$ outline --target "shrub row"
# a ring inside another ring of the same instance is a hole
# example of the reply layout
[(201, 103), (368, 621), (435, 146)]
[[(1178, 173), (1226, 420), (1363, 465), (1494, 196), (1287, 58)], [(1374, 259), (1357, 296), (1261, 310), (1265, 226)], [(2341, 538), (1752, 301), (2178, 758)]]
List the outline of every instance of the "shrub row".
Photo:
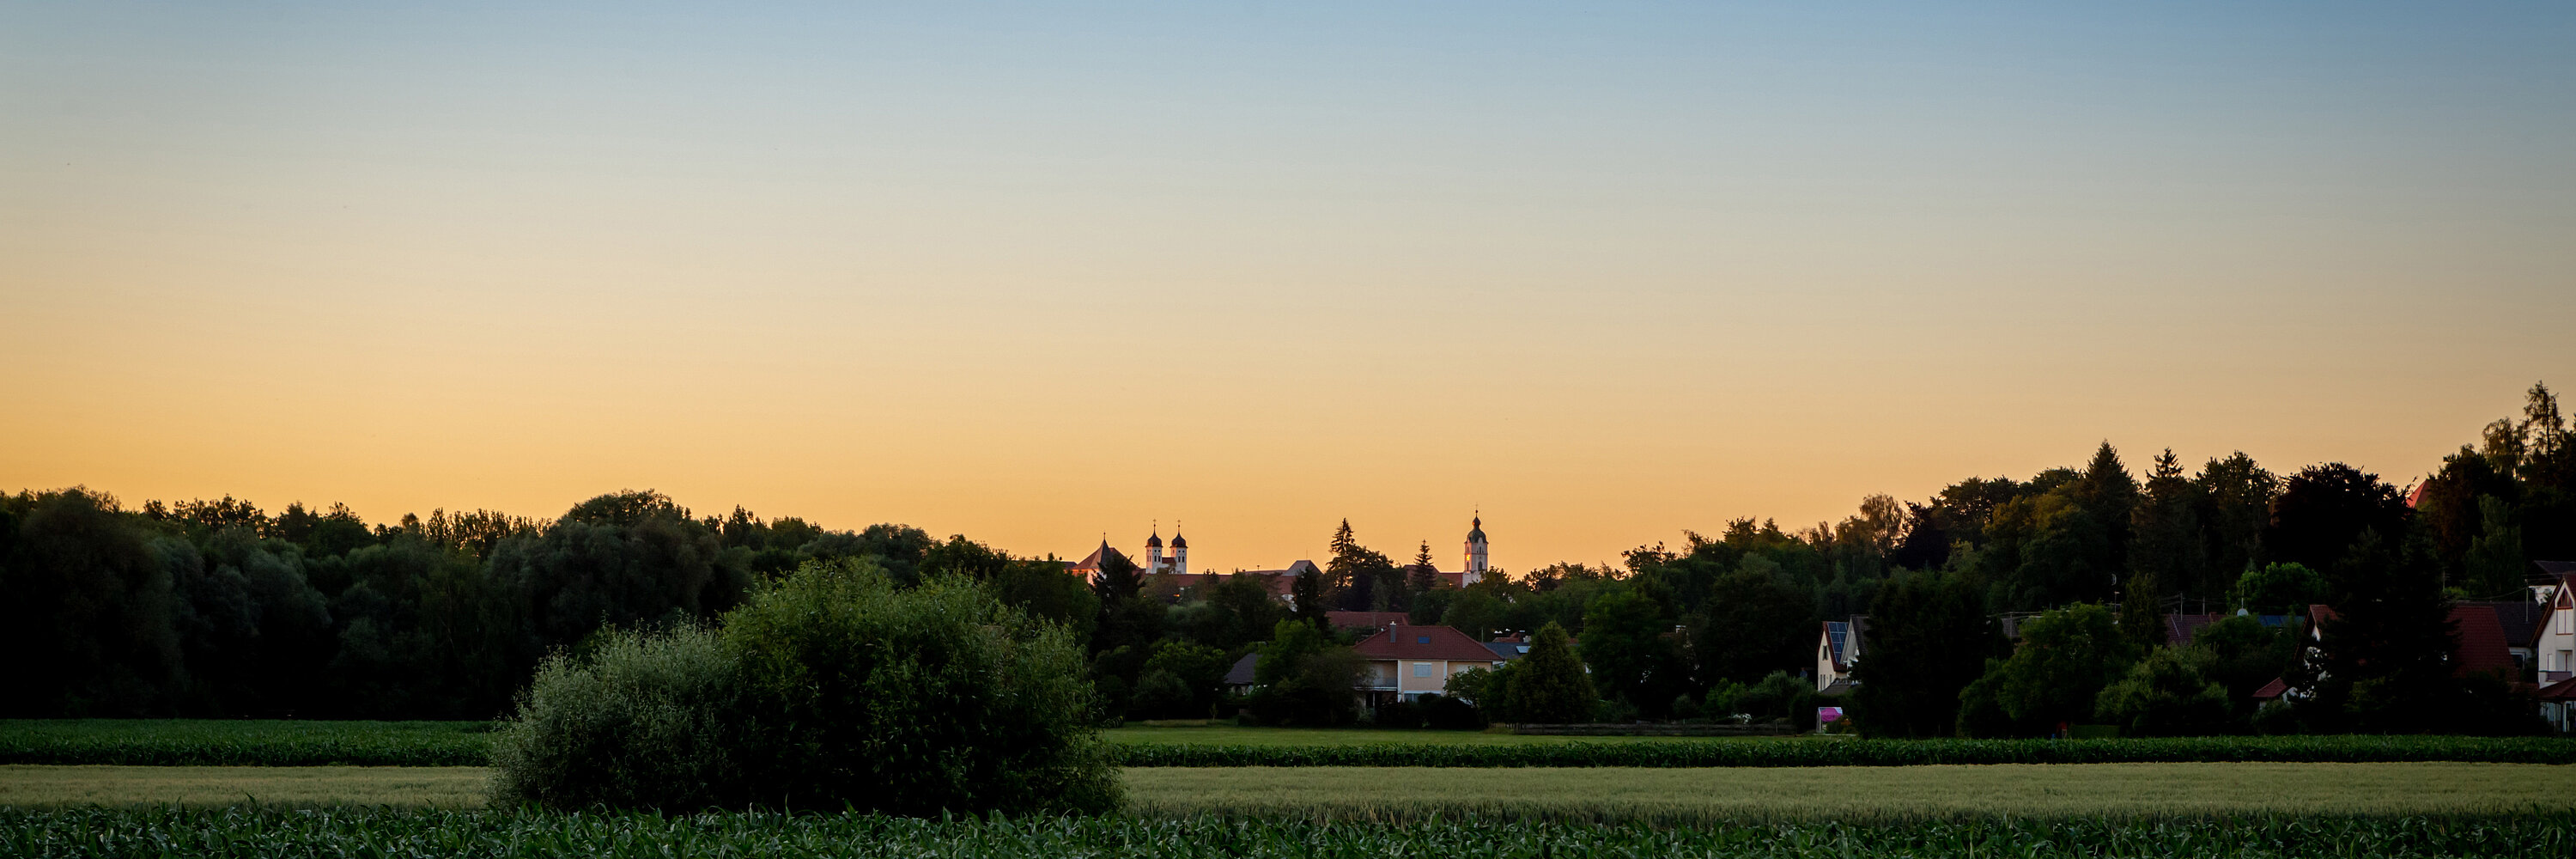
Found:
[(200, 811), (142, 810), (0, 811), (0, 854), (37, 859), (92, 857), (438, 856), (513, 859), (544, 857), (715, 855), (746, 857), (988, 857), (1125, 856), (1159, 859), (1189, 857), (1377, 857), (1716, 856), (1779, 859), (1993, 855), (2036, 857), (2166, 856), (2171, 857), (2565, 857), (2576, 847), (2576, 815), (2560, 813), (2481, 817), (2332, 818), (2264, 816), (2218, 819), (1929, 820), (1886, 825), (1803, 823), (1666, 828), (1637, 825), (1461, 819), (1357, 822), (1049, 817), (920, 819), (851, 814), (709, 813), (690, 815), (324, 809), (299, 811), (238, 808)]
[(1125, 745), (1118, 748), (1123, 766), (1677, 767), (1896, 766), (1942, 764), (2194, 762), (2372, 762), (2443, 761), (2558, 764), (2576, 763), (2576, 741), (2562, 739), (2428, 736), (2281, 736), (2055, 740), (1686, 740), (1609, 743), (1570, 742), (1493, 745), (1366, 744), (1327, 746), (1253, 746)]

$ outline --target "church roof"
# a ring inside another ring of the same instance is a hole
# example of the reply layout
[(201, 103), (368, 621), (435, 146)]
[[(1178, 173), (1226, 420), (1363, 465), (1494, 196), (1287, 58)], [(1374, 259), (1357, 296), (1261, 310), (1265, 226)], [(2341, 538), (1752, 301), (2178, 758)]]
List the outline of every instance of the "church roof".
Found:
[(1124, 555), (1113, 548), (1104, 540), (1097, 549), (1083, 560), (1074, 564), (1070, 569), (1077, 571), (1090, 570), (1094, 571), (1102, 569), (1104, 562), (1109, 558), (1115, 557), (1121, 560), (1126, 560)]
[(1488, 542), (1485, 534), (1481, 529), (1481, 518), (1479, 516), (1471, 519), (1471, 530), (1466, 537), (1468, 543), (1481, 543)]
[(1187, 547), (1187, 543), (1184, 537), (1177, 533), (1170, 543), (1171, 547), (1178, 549)]
[(1158, 548), (1164, 546), (1164, 541), (1159, 537), (1159, 533), (1157, 532), (1152, 536), (1148, 538), (1147, 547), (1153, 547)]

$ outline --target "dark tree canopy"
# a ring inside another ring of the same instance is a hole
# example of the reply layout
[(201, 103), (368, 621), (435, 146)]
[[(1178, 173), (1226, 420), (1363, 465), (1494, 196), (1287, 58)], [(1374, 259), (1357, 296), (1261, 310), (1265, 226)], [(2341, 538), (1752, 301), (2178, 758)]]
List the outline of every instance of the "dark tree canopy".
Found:
[(2287, 480), (2280, 495), (2274, 500), (2264, 540), (2268, 560), (2300, 563), (2315, 569), (2327, 569), (2341, 561), (2364, 530), (2384, 535), (2406, 534), (2410, 512), (2397, 488), (2379, 480), (2376, 476), (2337, 462), (2304, 468)]
[(1863, 652), (1854, 672), (1857, 686), (1852, 695), (1858, 722), (1869, 735), (1920, 738), (1952, 735), (1962, 690), (1984, 672), (1986, 660), (2002, 653), (2003, 640), (1976, 587), (1970, 581), (1938, 570), (1900, 577), (1881, 587), (1872, 603)]

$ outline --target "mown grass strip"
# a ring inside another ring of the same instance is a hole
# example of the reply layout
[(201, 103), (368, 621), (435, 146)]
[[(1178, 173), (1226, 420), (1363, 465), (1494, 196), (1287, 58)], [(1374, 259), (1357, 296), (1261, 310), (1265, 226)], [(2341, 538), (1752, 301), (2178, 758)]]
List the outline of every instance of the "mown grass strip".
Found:
[[(2576, 740), (2532, 737), (2368, 736), (2204, 737), (2091, 740), (1982, 740), (1660, 739), (1648, 743), (1549, 738), (1547, 743), (1441, 742), (1435, 732), (1422, 742), (1337, 742), (1331, 731), (1300, 735), (1306, 744), (1112, 743), (1117, 764), (1132, 767), (1306, 766), (1500, 767), (1742, 767), (1901, 766), (1929, 764), (2216, 762), (2384, 762), (2435, 761), (2576, 764)], [(0, 764), (47, 764), (324, 766), (479, 766), (488, 762), (490, 723), (159, 720), (0, 720)]]
[(2375, 815), (2576, 813), (2576, 766), (2406, 761), (2402, 763), (2183, 763), (1931, 766), (1899, 768), (1575, 768), (1492, 770), (1441, 768), (1137, 768), (1124, 771), (1127, 813), (1154, 818), (1209, 814), (1268, 819), (1428, 819), (1463, 816), (1696, 826), (1733, 822), (1821, 820), (1863, 822), (1980, 817), (2219, 817), (2246, 814)]
[(2347, 856), (2562, 858), (2576, 848), (2576, 814), (2389, 818), (2260, 816), (2175, 820), (2051, 819), (1924, 820), (1895, 824), (1792, 823), (1674, 828), (1478, 818), (1384, 822), (1255, 820), (1214, 817), (1157, 820), (1120, 817), (925, 820), (857, 815), (546, 813), (491, 811), (235, 808), (219, 810), (138, 810), (0, 811), (0, 855), (37, 859), (117, 857), (434, 856), (506, 859), (609, 856), (868, 857), (1016, 857), (1115, 856), (1167, 859), (1213, 857), (1425, 857), (1691, 856), (1760, 859), (1971, 856), (2062, 857), (2148, 856), (2229, 859)]
[(2061, 764), (2181, 762), (2403, 762), (2434, 761), (2561, 764), (2576, 763), (2576, 741), (2563, 739), (2412, 736), (2320, 736), (2312, 737), (2213, 737), (2086, 740), (1860, 740), (1833, 742), (1713, 740), (1646, 743), (1567, 743), (1516, 745), (1373, 744), (1326, 746), (1125, 745), (1117, 748), (1123, 765), (1132, 767), (1353, 766), (1398, 767), (1734, 767), (1901, 766), (1951, 764)]
[[(2411, 761), (2407, 763), (2191, 763), (1935, 766), (1900, 768), (1576, 768), (1489, 770), (1442, 768), (1134, 768), (1123, 771), (1124, 814), (1152, 818), (1188, 818), (1211, 814), (1256, 819), (1430, 820), (1463, 817), (1680, 825), (1789, 820), (1878, 821), (1986, 816), (2163, 818), (2252, 814), (2405, 815), (2491, 815), (2576, 812), (2576, 766)], [(473, 767), (249, 767), (0, 765), (0, 807), (220, 807), (246, 804), (308, 807), (368, 805), (462, 809), (486, 805), (489, 770)]]

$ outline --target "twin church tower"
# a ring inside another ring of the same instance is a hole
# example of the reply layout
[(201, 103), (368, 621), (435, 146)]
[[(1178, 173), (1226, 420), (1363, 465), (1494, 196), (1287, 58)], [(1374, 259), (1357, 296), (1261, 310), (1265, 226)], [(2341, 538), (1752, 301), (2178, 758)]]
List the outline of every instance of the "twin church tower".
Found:
[[(1148, 574), (1188, 575), (1188, 541), (1177, 531), (1167, 546), (1156, 526), (1146, 543), (1140, 567)], [(1439, 573), (1461, 587), (1479, 582), (1489, 569), (1488, 555), (1489, 545), (1479, 515), (1471, 518), (1471, 529), (1466, 535), (1464, 547), (1464, 568), (1456, 573)], [(1085, 562), (1096, 565), (1097, 561)]]

